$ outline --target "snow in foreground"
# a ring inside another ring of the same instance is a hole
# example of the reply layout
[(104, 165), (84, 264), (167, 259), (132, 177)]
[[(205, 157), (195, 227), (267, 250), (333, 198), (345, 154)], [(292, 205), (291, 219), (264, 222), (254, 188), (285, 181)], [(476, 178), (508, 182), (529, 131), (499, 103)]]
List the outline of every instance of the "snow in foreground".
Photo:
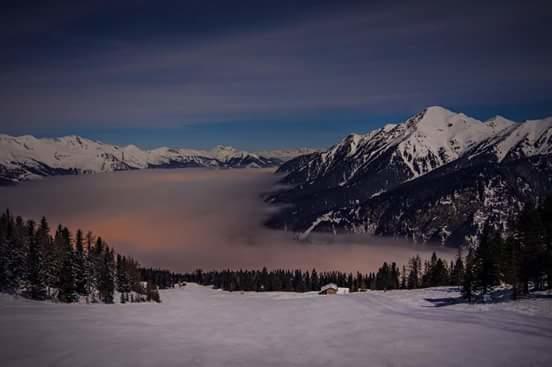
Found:
[(190, 284), (186, 288), (162, 291), (163, 304), (89, 305), (39, 303), (0, 295), (0, 362), (2, 366), (303, 366), (552, 366), (552, 299), (536, 299), (490, 305), (459, 305), (436, 307), (439, 299), (455, 296), (455, 292), (444, 288), (411, 291), (371, 292), (338, 296), (318, 296), (314, 294), (265, 293), (228, 293)]

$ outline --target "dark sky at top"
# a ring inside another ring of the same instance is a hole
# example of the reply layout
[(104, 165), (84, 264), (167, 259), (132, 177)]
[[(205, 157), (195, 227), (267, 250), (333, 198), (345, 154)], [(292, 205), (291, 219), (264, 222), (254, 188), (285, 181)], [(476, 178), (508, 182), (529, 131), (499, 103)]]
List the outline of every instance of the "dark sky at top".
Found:
[(79, 134), (115, 143), (135, 143), (145, 146), (160, 145), (206, 147), (221, 143), (252, 149), (294, 146), (326, 146), (349, 132), (366, 132), (387, 122), (399, 121), (430, 105), (441, 105), (484, 119), (499, 113), (517, 121), (552, 115), (552, 3), (548, 1), (285, 1), (219, 1), (215, 0), (153, 1), (3, 1), (0, 10), (0, 41), (3, 47), (0, 62), (0, 132), (44, 136)]

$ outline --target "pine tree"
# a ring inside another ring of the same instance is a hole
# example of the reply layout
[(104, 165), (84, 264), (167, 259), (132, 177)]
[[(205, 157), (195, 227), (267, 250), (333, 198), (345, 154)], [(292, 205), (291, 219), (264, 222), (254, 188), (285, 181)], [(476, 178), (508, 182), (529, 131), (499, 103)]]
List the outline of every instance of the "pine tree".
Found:
[(64, 227), (58, 224), (53, 241), (52, 246), (49, 252), (49, 273), (48, 277), (50, 284), (49, 286), (54, 289), (59, 289), (61, 281), (60, 277), (67, 252), (67, 247), (66, 240), (64, 236)]
[(501, 271), (504, 281), (512, 286), (512, 297), (514, 300), (518, 298), (519, 294), (520, 278), (520, 242), (511, 236), (506, 239), (502, 253), (501, 260)]
[(528, 294), (529, 290), (529, 282), (533, 282), (536, 288), (542, 288), (544, 283), (544, 264), (546, 256), (545, 232), (541, 217), (538, 211), (527, 205), (519, 216), (515, 231), (515, 238), (519, 243), (520, 257), (519, 278), (521, 286), (519, 290), (521, 294)]
[(500, 275), (499, 270), (499, 256), (502, 245), (502, 240), (499, 234), (491, 233), (490, 225), (486, 224), (485, 225), (480, 238), (479, 244), (475, 251), (473, 263), (473, 268), (474, 278), (473, 289), (482, 293), (485, 294), (493, 287), (499, 284)]
[(421, 283), (421, 260), (420, 258), (417, 254), (416, 256), (411, 258), (409, 261), (409, 270), (410, 270), (408, 278), (408, 283), (407, 285), (409, 289), (414, 289), (419, 287)]
[(54, 247), (54, 243), (50, 234), (50, 227), (46, 218), (42, 216), (36, 235), (39, 248), (42, 255), (41, 258), (45, 285), (47, 288), (47, 297), (51, 297), (51, 290), (57, 287), (58, 283), (58, 269), (56, 266), (56, 252)]
[(24, 282), (28, 276), (27, 272), (28, 268), (27, 264), (28, 250), (29, 252), (26, 228), (22, 218), (18, 216), (15, 220), (15, 225), (13, 229), (13, 237), (8, 242), (10, 257), (8, 260), (8, 272), (10, 276), (9, 288), (15, 292), (24, 287)]
[(552, 195), (547, 197), (542, 207), (541, 213), (542, 221), (544, 225), (545, 235), (544, 237), (545, 241), (544, 268), (544, 273), (546, 274), (547, 284), (547, 289), (552, 289)]
[(320, 283), (317, 271), (315, 270), (317, 269), (313, 269), (311, 275), (312, 291), (320, 291), (321, 286)]
[(399, 282), (400, 276), (400, 272), (398, 269), (397, 265), (394, 261), (391, 265), (390, 274), (391, 279), (390, 280), (390, 288), (393, 289), (399, 289), (400, 285), (400, 280)]
[(75, 281), (75, 277), (74, 254), (69, 230), (67, 228), (63, 228), (62, 232), (63, 246), (63, 252), (59, 277), (59, 285), (58, 283), (59, 292), (58, 299), (63, 302), (69, 303), (78, 301), (78, 296)]
[(27, 224), (28, 233), (27, 234), (28, 246), (27, 263), (28, 269), (26, 273), (27, 274), (26, 291), (30, 298), (37, 300), (42, 300), (46, 298), (46, 294), (45, 279), (42, 258), (42, 252), (40, 246), (39, 237), (35, 233), (35, 223), (30, 220)]
[(18, 274), (16, 273), (17, 269), (16, 263), (19, 255), (15, 240), (16, 226), (13, 216), (10, 213), (8, 209), (2, 216), (0, 222), (2, 230), (0, 234), (0, 290), (12, 293), (17, 291), (19, 286)]
[(11, 253), (8, 244), (8, 229), (10, 217), (9, 211), (7, 211), (0, 216), (0, 291), (8, 291), (9, 275), (9, 261)]
[(106, 246), (105, 251), (103, 251), (103, 259), (99, 273), (99, 281), (98, 288), (100, 299), (105, 303), (113, 303), (114, 299), (114, 292), (115, 288), (114, 279), (114, 255), (113, 251)]
[(86, 255), (84, 249), (84, 240), (82, 231), (80, 229), (76, 231), (75, 244), (74, 262), (75, 274), (75, 280), (76, 290), (79, 294), (86, 295), (88, 294), (88, 289), (87, 285), (88, 281), (87, 276), (87, 272)]
[(463, 282), (464, 274), (465, 270), (464, 267), (464, 263), (462, 259), (462, 251), (461, 247), (459, 247), (456, 259), (453, 265), (452, 266), (451, 275), (451, 279), (450, 281), (452, 285), (458, 286), (462, 286)]
[(153, 301), (159, 303), (161, 302), (159, 293), (157, 287), (153, 282), (149, 281), (147, 283), (146, 293), (147, 301), (149, 302)]
[(42, 255), (45, 284), (47, 288), (47, 297), (50, 298), (53, 292), (59, 283), (58, 279), (59, 271), (57, 255), (59, 255), (55, 246), (54, 240), (50, 234), (50, 227), (46, 218), (42, 216), (37, 232), (37, 238)]
[(474, 256), (472, 248), (469, 248), (465, 263), (465, 270), (463, 282), (462, 293), (463, 297), (467, 299), (469, 303), (472, 301), (473, 293), (474, 271), (473, 273), (474, 261)]
[(97, 287), (97, 279), (95, 269), (96, 257), (94, 251), (94, 243), (95, 239), (92, 232), (88, 231), (86, 237), (86, 260), (85, 264), (87, 284), (86, 285), (86, 294), (91, 295), (93, 303), (95, 300), (95, 290)]

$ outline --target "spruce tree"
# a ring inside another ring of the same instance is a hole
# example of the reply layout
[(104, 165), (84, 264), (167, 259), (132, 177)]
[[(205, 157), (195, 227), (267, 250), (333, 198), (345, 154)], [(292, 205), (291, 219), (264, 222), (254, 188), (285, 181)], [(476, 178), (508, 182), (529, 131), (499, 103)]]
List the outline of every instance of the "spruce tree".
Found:
[(8, 245), (8, 234), (7, 232), (8, 226), (9, 210), (0, 216), (0, 291), (6, 291), (7, 289), (8, 279), (9, 275), (8, 270), (8, 262), (11, 254), (10, 253)]
[(88, 231), (86, 237), (86, 277), (87, 281), (86, 290), (86, 294), (91, 295), (93, 303), (95, 300), (95, 291), (97, 288), (97, 277), (95, 271), (96, 257), (94, 250), (94, 243), (95, 239), (92, 232)]
[(431, 268), (430, 278), (431, 286), (443, 286), (449, 284), (449, 279), (448, 270), (444, 261), (440, 258), (438, 258), (435, 263)]
[(518, 298), (519, 294), (520, 280), (520, 267), (521, 263), (520, 254), (521, 253), (520, 242), (513, 236), (509, 236), (504, 243), (504, 248), (502, 252), (501, 267), (501, 271), (504, 281), (512, 286), (512, 297), (514, 300)]
[(64, 227), (60, 224), (57, 228), (55, 234), (52, 245), (49, 255), (49, 274), (48, 279), (52, 282), (50, 287), (59, 289), (61, 281), (60, 276), (65, 258), (67, 253), (67, 247), (66, 240), (64, 236)]
[(113, 303), (114, 299), (114, 292), (115, 288), (114, 279), (114, 265), (114, 253), (107, 246), (103, 252), (103, 257), (99, 274), (99, 280), (98, 289), (100, 298), (102, 302), (107, 303)]
[(46, 298), (46, 291), (45, 280), (42, 257), (42, 252), (40, 247), (39, 238), (35, 233), (35, 223), (30, 220), (27, 224), (27, 235), (28, 245), (27, 264), (28, 268), (27, 273), (26, 291), (30, 298), (37, 300), (42, 300)]
[(545, 232), (541, 217), (539, 212), (527, 204), (519, 217), (515, 231), (515, 238), (519, 241), (520, 259), (520, 293), (524, 294), (528, 294), (529, 290), (529, 282), (533, 282), (536, 288), (542, 288), (545, 271), (544, 261), (546, 257)]
[(24, 283), (28, 276), (27, 271), (28, 270), (27, 261), (29, 248), (29, 244), (27, 238), (27, 230), (22, 218), (18, 216), (15, 220), (15, 224), (13, 230), (13, 236), (8, 243), (10, 256), (8, 260), (8, 273), (10, 274), (9, 287), (11, 291), (16, 292), (24, 286)]
[(312, 291), (319, 291), (321, 287), (318, 274), (316, 270), (316, 269), (313, 268), (311, 275)]
[(502, 245), (502, 240), (499, 234), (492, 233), (489, 225), (485, 223), (485, 225), (480, 238), (479, 244), (475, 251), (473, 263), (473, 268), (474, 278), (473, 289), (482, 293), (485, 294), (493, 287), (499, 283), (500, 276), (499, 269), (499, 256)]
[(159, 303), (161, 302), (159, 292), (156, 285), (151, 281), (148, 281), (147, 284), (146, 293), (147, 301), (149, 302), (153, 301)]
[(452, 268), (451, 273), (451, 284), (457, 286), (462, 286), (463, 282), (464, 274), (465, 270), (464, 267), (464, 263), (462, 259), (462, 250), (459, 246), (457, 256)]
[(47, 292), (47, 296), (49, 299), (52, 295), (53, 289), (54, 291), (58, 284), (59, 267), (57, 265), (57, 253), (53, 239), (50, 234), (50, 228), (46, 218), (42, 217), (36, 234), (38, 243), (42, 257), (42, 263), (44, 280)]
[(474, 261), (474, 256), (472, 248), (469, 248), (465, 263), (465, 270), (463, 282), (462, 293), (463, 297), (467, 299), (469, 303), (472, 301), (473, 295), (474, 271), (473, 273)]
[(63, 246), (63, 253), (61, 261), (61, 266), (59, 274), (59, 285), (58, 283), (59, 292), (58, 299), (63, 302), (69, 303), (78, 301), (78, 297), (75, 279), (75, 275), (74, 254), (69, 230), (67, 228), (63, 228), (62, 232)]
[(8, 210), (2, 215), (0, 224), (3, 231), (0, 234), (0, 290), (11, 293), (17, 291), (19, 285), (17, 273), (15, 273), (14, 263), (18, 255), (15, 239), (15, 222), (13, 217)]
[(407, 276), (406, 267), (404, 264), (402, 267), (401, 281), (400, 286), (401, 289), (406, 289), (407, 287)]
[(418, 254), (416, 256), (411, 258), (409, 261), (409, 274), (407, 283), (409, 289), (414, 289), (419, 287), (421, 283), (421, 260)]
[(545, 235), (544, 237), (545, 241), (544, 268), (544, 273), (546, 274), (547, 284), (547, 289), (552, 289), (552, 195), (547, 197), (542, 207), (541, 217), (544, 225)]
[(87, 272), (86, 255), (84, 249), (84, 240), (82, 231), (80, 229), (76, 231), (75, 244), (74, 262), (75, 274), (75, 280), (76, 290), (79, 294), (84, 295), (88, 295), (87, 278)]
[(397, 265), (394, 261), (391, 266), (390, 273), (391, 280), (390, 283), (390, 288), (393, 289), (399, 289), (400, 287), (400, 272), (398, 269)]

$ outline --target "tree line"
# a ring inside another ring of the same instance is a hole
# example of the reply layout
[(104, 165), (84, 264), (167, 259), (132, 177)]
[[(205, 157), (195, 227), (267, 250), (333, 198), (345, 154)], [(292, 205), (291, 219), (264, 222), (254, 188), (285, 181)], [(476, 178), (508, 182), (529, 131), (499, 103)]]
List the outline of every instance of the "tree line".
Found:
[(120, 295), (120, 302), (160, 301), (158, 289), (173, 287), (176, 282), (176, 275), (165, 270), (142, 268), (134, 258), (118, 254), (100, 237), (95, 237), (90, 231), (85, 235), (80, 229), (73, 235), (66, 226), (58, 225), (53, 237), (47, 220), (44, 216), (38, 224), (31, 220), (25, 221), (20, 217), (15, 217), (7, 210), (0, 217), (0, 291), (19, 294), (37, 300), (51, 299), (68, 303), (77, 302), (83, 298), (88, 302), (113, 303), (116, 292)]
[(447, 265), (446, 261), (438, 257), (434, 252), (431, 259), (425, 262), (425, 268), (421, 267), (421, 260), (419, 256), (413, 257), (409, 262), (409, 270), (403, 267), (402, 272), (395, 262), (390, 263), (384, 262), (378, 271), (364, 274), (359, 272), (354, 273), (337, 271), (319, 272), (315, 269), (311, 271), (278, 269), (269, 271), (265, 266), (262, 270), (229, 270), (204, 272), (200, 268), (194, 272), (182, 274), (181, 280), (200, 284), (228, 291), (282, 291), (301, 292), (320, 291), (321, 287), (329, 283), (333, 283), (340, 287), (348, 288), (352, 292), (367, 290), (386, 290), (429, 287), (443, 285), (460, 285), (456, 275), (458, 270), (454, 263)]

